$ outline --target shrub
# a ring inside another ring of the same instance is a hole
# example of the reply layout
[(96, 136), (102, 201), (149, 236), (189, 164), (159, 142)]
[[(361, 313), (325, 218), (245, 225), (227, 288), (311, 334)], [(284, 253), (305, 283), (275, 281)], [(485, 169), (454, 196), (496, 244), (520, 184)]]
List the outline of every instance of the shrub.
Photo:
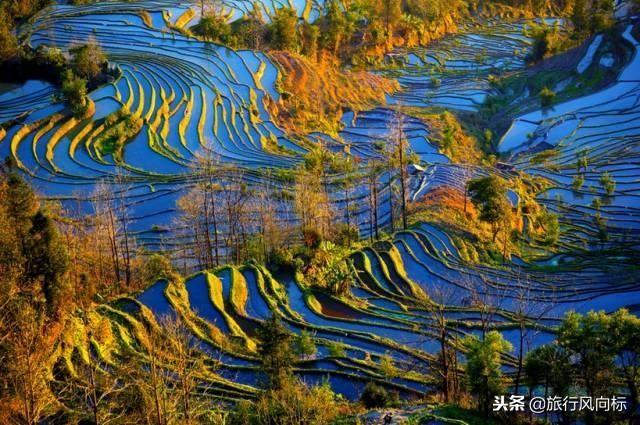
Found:
[(613, 178), (609, 172), (604, 172), (600, 178), (600, 182), (601, 186), (605, 189), (605, 191), (608, 196), (612, 196), (615, 192), (615, 188), (616, 186), (615, 182)]
[(540, 25), (532, 25), (530, 29), (529, 34), (533, 40), (533, 46), (532, 51), (526, 58), (527, 62), (537, 62), (549, 55), (558, 52), (561, 46), (561, 35), (557, 26), (553, 26), (551, 27), (545, 24)]
[(142, 273), (144, 282), (148, 283), (161, 278), (166, 278), (172, 280), (175, 274), (175, 271), (171, 263), (171, 260), (159, 253), (155, 253), (144, 260)]
[(388, 405), (392, 399), (389, 394), (385, 388), (372, 382), (366, 383), (366, 385), (361, 395), (360, 400), (363, 405), (368, 409), (384, 407)]
[(232, 33), (236, 40), (238, 47), (247, 48), (257, 50), (262, 48), (266, 33), (266, 27), (263, 22), (263, 18), (259, 9), (254, 9), (246, 15), (230, 24)]
[(360, 239), (359, 230), (357, 226), (351, 225), (349, 226), (345, 223), (337, 223), (334, 227), (334, 236), (333, 241), (338, 245), (346, 247), (350, 245), (352, 241), (357, 241)]
[(10, 21), (10, 16), (3, 6), (0, 10), (0, 62), (1, 62), (18, 54), (18, 45), (16, 37), (12, 30), (12, 24)]
[(285, 247), (276, 247), (269, 252), (268, 257), (268, 261), (270, 268), (278, 269), (281, 268), (296, 269), (296, 264), (295, 259), (291, 250)]
[(386, 355), (382, 356), (380, 360), (380, 368), (382, 372), (386, 378), (393, 378), (399, 376), (399, 371), (397, 367), (396, 367), (392, 358), (390, 355), (386, 354)]
[(34, 59), (36, 64), (41, 67), (46, 68), (53, 74), (61, 75), (67, 63), (65, 56), (60, 49), (42, 45), (36, 49)]
[(231, 34), (231, 26), (221, 17), (212, 15), (203, 17), (198, 24), (193, 27), (193, 32), (201, 36), (209, 41), (225, 44), (229, 42)]
[(547, 87), (544, 87), (540, 92), (540, 98), (542, 107), (547, 107), (551, 106), (556, 97), (556, 93), (551, 90)]
[(572, 183), (572, 188), (577, 191), (578, 190), (583, 186), (584, 182), (584, 177), (582, 174), (578, 174), (574, 176)]
[(74, 116), (79, 117), (83, 116), (87, 111), (88, 107), (88, 103), (86, 98), (87, 94), (86, 80), (75, 75), (69, 70), (63, 75), (62, 92), (65, 101), (74, 115)]
[[(319, 386), (309, 387), (296, 379), (289, 379), (280, 389), (267, 391), (260, 395), (254, 406), (253, 412), (248, 414), (249, 418), (245, 418), (245, 424), (261, 425), (284, 424), (302, 424), (329, 425), (337, 415), (337, 405), (335, 395), (327, 383)], [(247, 415), (246, 410), (242, 413)]]
[(544, 230), (544, 238), (542, 243), (549, 246), (556, 244), (558, 242), (560, 231), (559, 223), (557, 214), (552, 213), (545, 211), (539, 217), (540, 223)]
[(274, 49), (283, 50), (296, 51), (298, 46), (297, 25), (298, 18), (295, 10), (289, 7), (283, 7), (276, 10), (269, 27), (269, 36), (271, 44)]
[(321, 287), (326, 289), (335, 295), (343, 295), (347, 293), (356, 280), (349, 259), (345, 257), (335, 250), (331, 250), (319, 249), (312, 261), (305, 271), (305, 278), (311, 286)]
[(322, 236), (318, 230), (314, 228), (305, 228), (302, 232), (305, 246), (311, 249), (318, 249), (322, 241)]
[(345, 357), (345, 348), (344, 344), (335, 341), (331, 341), (328, 345), (328, 349), (330, 357)]
[(308, 358), (316, 354), (317, 350), (314, 340), (314, 335), (307, 330), (303, 330), (300, 334), (296, 341), (295, 346), (295, 350), (298, 355), (303, 358)]
[(92, 79), (98, 76), (101, 72), (106, 62), (106, 57), (99, 45), (95, 43), (90, 43), (85, 45), (73, 48), (70, 51), (73, 55), (71, 63), (73, 71), (78, 75), (87, 79)]

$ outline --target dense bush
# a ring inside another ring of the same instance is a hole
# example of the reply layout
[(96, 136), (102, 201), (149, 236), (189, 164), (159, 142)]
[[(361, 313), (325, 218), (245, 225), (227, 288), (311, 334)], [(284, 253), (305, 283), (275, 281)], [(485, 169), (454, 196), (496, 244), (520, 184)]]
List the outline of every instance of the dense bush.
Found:
[(87, 79), (92, 79), (97, 77), (105, 67), (107, 59), (100, 46), (94, 43), (90, 43), (85, 45), (80, 46), (70, 49), (72, 56), (71, 65), (73, 70), (77, 75)]
[(488, 416), (491, 403), (495, 395), (503, 394), (506, 387), (507, 382), (502, 372), (502, 362), (501, 357), (502, 353), (511, 351), (512, 347), (510, 343), (506, 341), (500, 332), (496, 331), (491, 331), (486, 334), (482, 340), (473, 335), (466, 337), (463, 343), (467, 349), (466, 377), (468, 386), (471, 392), (477, 396), (479, 407), (487, 417)]
[(556, 53), (561, 50), (562, 40), (561, 34), (557, 25), (551, 26), (544, 24), (540, 25), (532, 25), (526, 32), (533, 40), (533, 47), (531, 53), (526, 58), (527, 62), (537, 62), (552, 54)]
[(547, 87), (545, 87), (541, 90), (540, 94), (540, 98), (541, 104), (544, 107), (548, 107), (552, 105), (555, 99), (556, 95), (557, 94)]
[(195, 25), (192, 29), (196, 34), (211, 42), (224, 43), (229, 43), (231, 35), (231, 27), (224, 18), (216, 15), (210, 15), (202, 18), (199, 23)]
[(376, 408), (384, 407), (391, 403), (393, 399), (390, 395), (385, 388), (373, 382), (366, 383), (366, 385), (361, 395), (360, 400), (365, 407), (369, 409)]
[(18, 47), (16, 38), (13, 32), (9, 14), (7, 12), (5, 7), (0, 7), (0, 62), (16, 55), (18, 51)]
[(354, 225), (348, 225), (345, 223), (337, 223), (334, 227), (334, 233), (333, 240), (336, 244), (344, 247), (348, 247), (352, 242), (360, 240), (359, 228)]
[(84, 79), (77, 76), (68, 69), (63, 78), (62, 89), (62, 93), (65, 101), (74, 115), (74, 116), (79, 117), (83, 116), (88, 111), (87, 92), (87, 81)]
[(305, 280), (309, 285), (325, 289), (336, 295), (343, 295), (347, 293), (355, 281), (354, 273), (348, 257), (349, 251), (330, 242), (323, 242), (318, 249), (314, 251), (308, 263), (304, 268), (304, 272)]
[(253, 49), (262, 49), (266, 33), (266, 29), (264, 24), (260, 15), (252, 12), (242, 18), (231, 23), (231, 31), (235, 39), (235, 42), (238, 47)]
[(239, 403), (236, 409), (232, 414), (229, 423), (236, 425), (297, 425), (301, 424), (318, 425), (328, 425), (338, 415), (336, 397), (328, 383), (318, 386), (309, 387), (296, 379), (289, 379), (281, 389), (266, 391), (259, 396), (255, 403), (243, 402)]
[(153, 282), (161, 278), (172, 280), (177, 276), (173, 266), (168, 258), (163, 255), (158, 253), (154, 253), (145, 259), (142, 270), (142, 274), (144, 282)]
[(282, 50), (297, 51), (298, 47), (298, 38), (297, 25), (298, 17), (295, 9), (287, 7), (277, 9), (268, 28), (268, 34), (271, 45), (274, 49)]

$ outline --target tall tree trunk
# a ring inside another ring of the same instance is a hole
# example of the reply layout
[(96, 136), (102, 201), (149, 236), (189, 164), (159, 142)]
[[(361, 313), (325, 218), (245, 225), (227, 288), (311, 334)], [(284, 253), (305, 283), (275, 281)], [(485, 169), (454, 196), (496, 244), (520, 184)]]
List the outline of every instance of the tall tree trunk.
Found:
[(391, 179), (391, 172), (389, 172), (387, 186), (388, 184), (389, 194), (389, 200), (390, 218), (391, 232), (392, 234), (395, 230), (395, 226), (394, 222), (395, 218), (394, 209), (393, 195), (393, 191)]
[(375, 236), (376, 240), (379, 240), (379, 229), (378, 208), (378, 201), (377, 184), (377, 180), (374, 176), (373, 191), (373, 204), (374, 202), (373, 208), (375, 228)]
[(440, 323), (441, 328), (440, 333), (440, 340), (441, 350), (442, 364), (443, 386), (443, 392), (445, 403), (448, 403), (450, 398), (449, 389), (449, 376), (448, 353), (446, 339), (446, 323)]
[(369, 206), (369, 237), (370, 243), (373, 243), (374, 231), (373, 213), (374, 209), (373, 195), (373, 191), (371, 178), (369, 178), (369, 192), (368, 196)]
[(523, 351), (525, 329), (523, 319), (522, 317), (519, 329), (519, 344), (520, 342), (518, 353), (518, 366), (516, 375), (514, 388), (515, 390), (515, 394), (518, 394), (519, 386), (522, 373), (523, 365), (524, 349)]
[(407, 223), (407, 207), (406, 202), (407, 198), (406, 191), (406, 168), (404, 162), (404, 152), (403, 142), (401, 136), (399, 136), (399, 150), (400, 168), (401, 188), (402, 204), (401, 202), (402, 211), (402, 215), (403, 229), (406, 230), (408, 226)]
[(212, 220), (214, 236), (214, 243), (215, 263), (216, 267), (220, 265), (219, 254), (218, 226), (214, 194), (211, 188), (211, 194), (210, 198), (211, 202)]
[(348, 247), (351, 247), (351, 236), (350, 229), (351, 231), (350, 209), (350, 194), (348, 185), (345, 183), (344, 190), (345, 194), (346, 208), (347, 234)]
[(107, 209), (109, 222), (108, 225), (108, 233), (109, 241), (111, 246), (112, 262), (114, 266), (114, 270), (116, 279), (116, 285), (119, 293), (121, 289), (121, 276), (119, 253), (117, 241), (116, 227), (116, 223), (113, 211), (110, 205)]
[(210, 233), (209, 213), (209, 209), (208, 190), (203, 190), (203, 206), (204, 229), (206, 253), (205, 260), (207, 269), (211, 268), (213, 264), (212, 251), (212, 247)]

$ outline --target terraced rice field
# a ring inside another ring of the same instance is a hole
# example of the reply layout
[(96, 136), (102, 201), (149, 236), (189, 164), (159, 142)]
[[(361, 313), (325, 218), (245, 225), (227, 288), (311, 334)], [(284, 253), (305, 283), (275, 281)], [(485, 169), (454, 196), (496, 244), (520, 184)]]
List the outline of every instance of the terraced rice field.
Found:
[[(587, 96), (555, 105), (550, 109), (531, 112), (516, 119), (501, 141), (500, 147), (503, 151), (512, 153), (514, 165), (531, 174), (543, 175), (554, 183), (541, 197), (542, 202), (558, 213), (570, 231), (565, 235), (564, 242), (571, 247), (593, 248), (598, 246), (625, 247), (633, 255), (638, 246), (638, 235), (640, 231), (640, 196), (638, 160), (640, 152), (640, 130), (638, 123), (640, 108), (638, 104), (640, 65), (640, 57), (636, 51), (640, 45), (631, 32), (633, 27), (629, 24), (622, 36), (633, 48), (635, 52), (630, 62), (621, 73), (616, 83), (605, 89)], [(550, 155), (542, 164), (535, 160), (535, 154), (544, 149), (549, 149)], [(615, 182), (615, 187), (607, 191), (602, 176)], [(585, 182), (579, 187), (571, 185), (579, 177)]]
[[(405, 90), (391, 97), (390, 102), (414, 106), (437, 106), (453, 110), (474, 112), (494, 90), (490, 83), (490, 75), (498, 72), (519, 70), (524, 67), (526, 54), (530, 52), (532, 41), (524, 34), (527, 27), (532, 24), (540, 24), (543, 20), (510, 22), (495, 20), (481, 24), (463, 24), (460, 33), (447, 35), (427, 48), (418, 48), (403, 52), (402, 58), (405, 65), (400, 71), (388, 71), (384, 73), (396, 77)], [(548, 25), (557, 25), (562, 29), (562, 20), (549, 18), (543, 21)]]
[[(255, 326), (272, 313), (280, 316), (292, 332), (312, 331), (319, 348), (316, 355), (296, 365), (296, 373), (309, 383), (328, 379), (335, 390), (353, 400), (371, 379), (398, 390), (405, 398), (422, 395), (433, 384), (428, 369), (439, 348), (433, 310), (426, 298), (441, 305), (455, 345), (463, 336), (491, 327), (499, 328), (518, 351), (551, 340), (559, 318), (568, 310), (614, 309), (640, 304), (640, 281), (630, 263), (638, 258), (640, 215), (638, 166), (640, 61), (636, 52), (616, 84), (598, 93), (519, 117), (501, 141), (501, 149), (512, 152), (512, 163), (525, 172), (543, 175), (556, 184), (540, 199), (561, 216), (565, 230), (561, 246), (568, 252), (533, 264), (517, 259), (501, 269), (468, 265), (455, 241), (444, 231), (425, 223), (352, 255), (358, 282), (343, 300), (312, 290), (288, 274), (273, 276), (262, 266), (225, 267), (192, 275), (183, 286), (160, 280), (138, 296), (100, 307), (98, 313), (109, 319), (118, 344), (100, 349), (106, 357), (111, 349), (143, 352), (144, 326), (161, 326), (163, 317), (180, 315), (193, 331), (193, 342), (217, 361), (219, 376), (212, 384), (216, 396), (227, 399), (252, 397), (261, 378), (256, 355)], [(273, 123), (265, 101), (277, 101), (278, 70), (262, 52), (238, 51), (192, 39), (169, 30), (168, 26), (187, 25), (186, 7), (160, 0), (131, 3), (109, 2), (77, 7), (53, 6), (37, 17), (28, 36), (32, 46), (55, 46), (65, 49), (93, 37), (103, 48), (111, 65), (121, 71), (118, 80), (91, 93), (96, 113), (89, 119), (77, 120), (62, 113), (62, 104), (51, 102), (52, 88), (34, 82), (0, 96), (0, 122), (16, 121), (0, 139), (0, 157), (12, 156), (39, 191), (82, 214), (91, 212), (91, 198), (100, 183), (125, 200), (139, 244), (148, 248), (163, 246), (175, 235), (175, 200), (199, 180), (194, 168), (198, 153), (212, 153), (222, 162), (240, 167), (243, 181), (258, 188), (269, 178), (266, 169), (289, 169), (301, 161), (306, 145), (291, 138)], [(393, 73), (406, 89), (389, 101), (474, 111), (492, 90), (488, 80), (492, 68), (519, 69), (531, 42), (522, 35), (522, 23), (467, 28), (461, 34), (446, 37), (432, 48), (408, 54), (409, 66)], [(488, 172), (454, 165), (429, 142), (429, 129), (417, 119), (405, 117), (402, 124), (413, 151), (419, 155), (426, 169), (415, 173), (411, 183), (413, 199), (440, 186), (461, 187), (468, 178)], [(311, 140), (324, 140), (331, 149), (342, 150), (348, 145), (351, 153), (365, 160), (378, 156), (374, 142), (387, 139), (396, 116), (385, 107), (359, 114), (346, 113), (340, 139), (323, 134), (310, 134)], [(123, 108), (143, 120), (143, 129), (126, 145), (120, 161), (97, 144), (107, 116)], [(366, 185), (358, 185), (353, 195), (362, 236), (370, 230)], [(606, 195), (598, 182), (606, 170), (617, 182), (614, 192)], [(558, 152), (543, 164), (530, 161), (543, 146)], [(388, 355), (400, 372), (389, 377), (381, 363)], [(388, 175), (380, 178), (380, 205), (386, 205)], [(229, 3), (231, 14), (248, 9), (248, 1)], [(605, 259), (591, 252), (604, 247), (617, 249)], [(575, 174), (584, 175), (584, 185), (575, 191), (571, 185)], [(506, 371), (514, 371), (516, 357), (506, 352)], [(638, 44), (629, 27), (624, 36), (636, 51)], [(341, 191), (332, 185), (333, 202), (345, 202)], [(587, 166), (576, 170), (576, 157), (587, 156)], [(388, 220), (389, 211), (381, 206), (380, 220)], [(306, 3), (297, 8), (311, 14), (314, 8)], [(152, 19), (144, 20), (140, 12), (147, 11)], [(595, 209), (593, 198), (603, 199)], [(272, 184), (287, 189), (280, 180)], [(602, 222), (608, 237), (602, 237)]]
[[(353, 262), (357, 272), (357, 282), (346, 299), (339, 299), (307, 287), (293, 276), (285, 274), (273, 276), (261, 266), (226, 267), (188, 277), (183, 288), (161, 280), (134, 299), (121, 299), (119, 309), (104, 308), (101, 314), (125, 318), (126, 326), (118, 325), (123, 344), (135, 351), (139, 350), (135, 328), (142, 323), (162, 323), (163, 318), (178, 315), (193, 328), (195, 341), (219, 362), (218, 370), (226, 385), (233, 388), (232, 397), (250, 397), (261, 378), (255, 353), (255, 331), (258, 323), (273, 314), (280, 316), (291, 331), (297, 334), (304, 330), (311, 332), (318, 345), (318, 354), (296, 365), (296, 373), (307, 382), (317, 383), (327, 378), (336, 391), (351, 399), (357, 398), (366, 382), (373, 380), (397, 390), (406, 398), (418, 396), (433, 386), (429, 366), (439, 349), (438, 334), (439, 329), (425, 295), (441, 304), (453, 342), (469, 334), (478, 334), (488, 327), (500, 329), (517, 351), (522, 344), (525, 353), (529, 348), (553, 340), (553, 327), (569, 309), (585, 312), (594, 309), (616, 310), (638, 300), (640, 294), (637, 279), (633, 274), (613, 273), (603, 270), (567, 270), (555, 273), (516, 266), (502, 271), (481, 266), (470, 270), (449, 236), (432, 225), (424, 224), (409, 231), (397, 233), (392, 242), (386, 242), (353, 254)], [(390, 357), (398, 372), (390, 378), (381, 361)], [(506, 372), (514, 372), (517, 362), (515, 355), (506, 353)], [(336, 354), (331, 347), (337, 343), (341, 344), (342, 352)]]
[[(198, 181), (197, 157), (207, 156), (242, 169), (243, 178), (250, 185), (259, 186), (265, 183), (265, 170), (291, 168), (300, 162), (307, 149), (297, 141), (287, 137), (272, 121), (265, 100), (278, 101), (279, 95), (275, 88), (279, 72), (263, 53), (251, 51), (239, 51), (189, 38), (167, 29), (189, 10), (186, 6), (176, 7), (173, 2), (147, 2), (125, 3), (112, 2), (82, 7), (55, 6), (38, 16), (28, 34), (32, 48), (44, 45), (65, 50), (84, 40), (94, 39), (107, 54), (111, 66), (118, 69), (120, 78), (90, 94), (96, 111), (90, 119), (78, 120), (61, 113), (62, 104), (50, 102), (51, 92), (43, 89), (21, 98), (19, 90), (6, 94), (8, 107), (0, 118), (2, 123), (27, 115), (20, 123), (11, 127), (0, 145), (0, 156), (14, 156), (19, 167), (27, 173), (35, 186), (50, 197), (60, 199), (67, 208), (83, 213), (91, 212), (91, 201), (98, 183), (106, 185), (126, 201), (131, 231), (138, 234), (140, 245), (153, 249), (161, 243), (157, 230), (162, 230), (162, 240), (170, 239), (175, 228), (175, 201)], [(373, 141), (387, 136), (391, 116), (387, 110), (369, 112), (344, 131), (344, 139), (353, 146), (356, 154), (366, 158), (380, 155), (373, 150)], [(127, 111), (144, 121), (142, 129), (135, 138), (127, 143), (119, 159), (100, 144), (100, 135), (110, 129), (106, 117), (120, 110)], [(429, 155), (436, 152), (427, 140), (425, 127), (414, 120), (406, 123), (405, 127), (417, 151)], [(379, 182), (381, 199), (385, 199), (385, 177)], [(363, 214), (359, 222), (365, 235), (369, 227)], [(341, 191), (335, 191), (335, 203), (343, 202)], [(365, 202), (356, 195), (353, 205), (357, 205)], [(143, 18), (143, 10), (151, 16), (151, 20)]]

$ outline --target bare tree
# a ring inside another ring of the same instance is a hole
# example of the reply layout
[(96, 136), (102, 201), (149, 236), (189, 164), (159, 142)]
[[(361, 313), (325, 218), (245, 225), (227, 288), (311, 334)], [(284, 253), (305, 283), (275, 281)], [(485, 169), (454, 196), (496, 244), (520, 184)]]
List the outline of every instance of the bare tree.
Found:
[(378, 187), (381, 174), (383, 174), (385, 170), (385, 165), (380, 159), (372, 159), (367, 165), (367, 170), (366, 172), (367, 176), (369, 199), (369, 218), (371, 231), (375, 234), (375, 239), (379, 240), (379, 229), (380, 227), (378, 211), (379, 213), (379, 187)]
[(394, 220), (395, 218), (393, 196), (393, 181), (398, 178), (400, 185), (400, 211), (403, 229), (408, 228), (407, 209), (407, 183), (408, 147), (408, 143), (404, 133), (404, 115), (401, 110), (401, 106), (394, 108), (394, 115), (391, 123), (391, 127), (390, 139), (386, 146), (387, 163), (389, 174), (388, 179), (388, 183), (390, 195), (389, 202), (390, 205), (392, 232), (395, 227)]
[(504, 290), (493, 284), (487, 277), (480, 273), (476, 274), (471, 271), (463, 274), (460, 283), (467, 291), (469, 304), (478, 311), (482, 336), (482, 340), (492, 327), (494, 323), (494, 319), (500, 308), (500, 306), (504, 299), (503, 294)]
[[(191, 256), (195, 258), (199, 269), (206, 269), (212, 265), (209, 261), (208, 248), (204, 234), (204, 229), (205, 225), (203, 221), (202, 210), (204, 196), (200, 188), (196, 186), (190, 190), (176, 202), (179, 213), (176, 219), (176, 228), (180, 229), (185, 240), (185, 248), (190, 246)], [(185, 252), (185, 261), (189, 254)]]
[(226, 245), (233, 255), (235, 263), (240, 263), (243, 258), (246, 258), (246, 254), (248, 249), (247, 239), (251, 229), (249, 223), (248, 207), (250, 203), (251, 191), (243, 179), (243, 173), (241, 169), (231, 166), (226, 166), (223, 172), (224, 176), (221, 182), (221, 199), (223, 210), (223, 214), (227, 232), (226, 237), (227, 241)]
[(279, 200), (278, 189), (273, 179), (270, 171), (267, 171), (261, 180), (260, 186), (254, 193), (251, 199), (253, 205), (250, 209), (249, 213), (257, 219), (256, 227), (260, 238), (262, 256), (265, 261), (270, 252), (283, 246), (287, 242), (288, 236), (288, 231), (287, 227), (280, 224), (283, 219), (286, 224), (286, 218), (281, 217), (283, 214), (282, 208), (283, 202)]
[(45, 334), (44, 314), (35, 310), (30, 304), (24, 303), (15, 314), (16, 327), (8, 336), (9, 351), (6, 359), (7, 363), (7, 372), (11, 388), (19, 407), (15, 411), (16, 420), (27, 425), (34, 425), (39, 424), (55, 400), (48, 387), (48, 368), (50, 351)]
[(120, 225), (117, 219), (116, 207), (111, 188), (105, 182), (101, 182), (96, 185), (95, 193), (92, 198), (93, 204), (95, 233), (98, 245), (102, 245), (102, 237), (106, 238), (109, 248), (114, 277), (115, 276), (116, 292), (120, 292), (121, 286), (121, 268), (120, 249), (118, 241), (120, 230)]
[(130, 187), (123, 171), (119, 167), (114, 179), (117, 186), (116, 197), (116, 205), (117, 219), (121, 227), (122, 233), (120, 240), (121, 250), (123, 259), (126, 289), (132, 289), (133, 275), (132, 259), (135, 248), (135, 240), (131, 237), (130, 224), (129, 207), (127, 204), (127, 197)]
[(466, 215), (467, 211), (468, 197), (469, 196), (468, 185), (468, 181), (472, 178), (473, 174), (473, 170), (467, 165), (462, 164), (463, 169), (463, 173), (464, 195), (464, 212)]
[(323, 179), (316, 173), (305, 169), (301, 169), (296, 172), (296, 178), (294, 192), (294, 199), (295, 209), (301, 221), (303, 231), (309, 229), (314, 230), (324, 238), (328, 236), (330, 226), (328, 225), (332, 220), (333, 210), (330, 204), (327, 192), (324, 188)]
[(531, 289), (532, 283), (527, 276), (518, 275), (516, 282), (515, 306), (514, 319), (518, 326), (519, 345), (517, 355), (517, 365), (516, 376), (514, 382), (514, 387), (515, 393), (518, 393), (522, 376), (524, 359), (533, 341), (532, 340), (539, 331), (534, 327), (552, 310), (554, 304), (553, 300), (538, 300)]
[(457, 373), (457, 365), (455, 359), (457, 356), (457, 347), (453, 342), (450, 328), (451, 324), (447, 315), (447, 306), (456, 305), (456, 301), (459, 295), (454, 285), (437, 285), (429, 294), (431, 299), (426, 305), (426, 309), (432, 314), (433, 324), (437, 333), (440, 346), (440, 351), (438, 356), (439, 364), (438, 372), (440, 377), (444, 400), (447, 404), (452, 398), (456, 400), (458, 391), (457, 383), (454, 377)]
[(199, 419), (211, 410), (213, 403), (207, 394), (210, 392), (214, 363), (206, 360), (205, 354), (198, 349), (197, 341), (188, 327), (179, 317), (166, 317), (160, 320), (160, 328), (150, 330), (144, 357), (139, 359), (138, 371), (134, 378), (135, 385), (141, 390), (147, 406), (148, 420), (157, 425), (165, 425), (173, 423), (197, 423)]
[[(221, 188), (216, 179), (222, 167), (218, 157), (214, 153), (212, 149), (208, 147), (204, 152), (197, 155), (197, 159), (196, 166), (200, 174), (201, 182), (200, 184), (203, 195), (202, 206), (202, 213), (204, 220), (205, 239), (207, 247), (207, 257), (210, 258), (213, 251), (213, 259), (217, 267), (220, 263), (219, 242), (218, 237), (219, 233), (218, 224), (217, 199), (216, 195)], [(213, 234), (213, 242), (211, 239), (211, 231)]]
[(78, 412), (84, 416), (90, 418), (95, 425), (106, 425), (120, 422), (130, 409), (131, 401), (127, 397), (127, 391), (131, 385), (125, 365), (115, 364), (107, 364), (94, 354), (93, 345), (93, 333), (85, 316), (84, 319), (86, 359), (80, 358), (74, 365), (74, 373), (66, 373), (62, 381), (62, 386), (55, 391), (58, 401), (68, 406), (72, 410)]
[(353, 187), (356, 185), (359, 177), (358, 172), (358, 161), (350, 156), (345, 156), (343, 157), (338, 157), (333, 166), (340, 174), (338, 181), (343, 190), (344, 205), (344, 215), (347, 231), (347, 245), (351, 247), (352, 239), (352, 229), (356, 227), (357, 223), (352, 225), (352, 215), (354, 207), (351, 199)]

